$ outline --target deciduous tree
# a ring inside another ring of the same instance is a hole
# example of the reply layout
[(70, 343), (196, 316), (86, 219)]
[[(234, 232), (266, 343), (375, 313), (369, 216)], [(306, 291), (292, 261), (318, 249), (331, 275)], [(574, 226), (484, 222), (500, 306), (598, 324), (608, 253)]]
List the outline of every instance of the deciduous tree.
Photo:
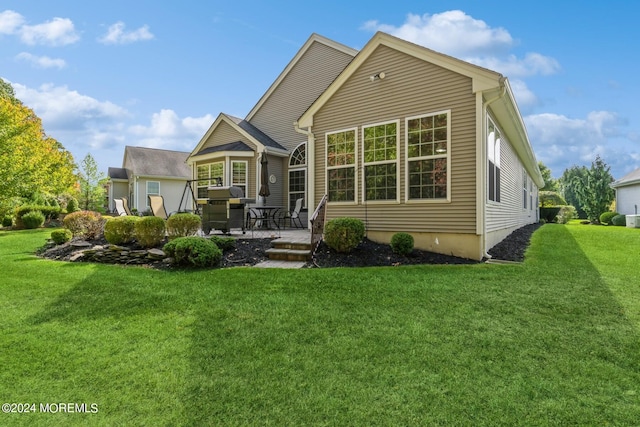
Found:
[(98, 171), (98, 166), (91, 154), (87, 154), (81, 163), (81, 171), (79, 175), (80, 181), (80, 197), (79, 201), (81, 209), (102, 212), (104, 209), (104, 197), (105, 191), (103, 186), (105, 178), (104, 173)]

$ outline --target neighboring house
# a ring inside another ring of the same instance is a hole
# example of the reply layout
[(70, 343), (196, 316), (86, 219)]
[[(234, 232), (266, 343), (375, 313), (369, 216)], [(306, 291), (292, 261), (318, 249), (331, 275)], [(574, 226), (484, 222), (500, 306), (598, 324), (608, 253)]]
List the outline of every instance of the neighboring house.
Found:
[(610, 184), (611, 187), (616, 190), (616, 211), (621, 214), (626, 215), (633, 215), (638, 214), (640, 206), (640, 168), (639, 168)]
[(191, 170), (186, 162), (189, 152), (185, 152), (139, 147), (125, 146), (122, 168), (111, 167), (108, 169), (109, 187), (109, 211), (115, 211), (114, 198), (128, 197), (129, 207), (143, 213), (149, 209), (147, 195), (163, 195), (167, 212), (174, 212), (180, 210), (193, 210), (193, 200), (189, 189), (185, 192), (186, 184), (191, 178)]
[(403, 231), (412, 234), (417, 248), (480, 260), (489, 249), (517, 228), (538, 221), (538, 188), (544, 185), (526, 130), (507, 79), (500, 74), (382, 33), (377, 33), (359, 52), (314, 34), (310, 38), (244, 120), (221, 114), (188, 157), (194, 177), (199, 179), (198, 198), (206, 198), (206, 187), (216, 177), (222, 177), (224, 185), (244, 185), (247, 197), (257, 197), (260, 173), (260, 157), (266, 153), (271, 181), (267, 204), (280, 204), (291, 208), (298, 197), (304, 197), (306, 205), (312, 212), (324, 194), (328, 194), (327, 219), (343, 216), (357, 217), (365, 222), (368, 238), (381, 242), (389, 242), (393, 234)]

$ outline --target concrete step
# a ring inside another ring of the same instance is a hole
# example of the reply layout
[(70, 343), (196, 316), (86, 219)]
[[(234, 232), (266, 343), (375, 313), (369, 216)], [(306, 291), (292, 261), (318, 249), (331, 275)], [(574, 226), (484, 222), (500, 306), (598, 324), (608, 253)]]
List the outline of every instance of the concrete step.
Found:
[(276, 248), (272, 248), (265, 251), (269, 259), (274, 260), (297, 261), (308, 261), (311, 257), (311, 249), (296, 249)]
[(292, 240), (281, 238), (272, 241), (271, 244), (274, 248), (279, 249), (302, 250), (311, 250), (311, 243), (307, 240)]

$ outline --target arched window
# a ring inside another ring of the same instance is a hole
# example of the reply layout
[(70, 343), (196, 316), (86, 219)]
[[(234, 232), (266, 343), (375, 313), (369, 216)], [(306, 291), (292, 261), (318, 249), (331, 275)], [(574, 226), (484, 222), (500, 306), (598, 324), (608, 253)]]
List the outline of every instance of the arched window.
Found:
[(290, 157), (289, 164), (289, 209), (292, 210), (295, 206), (296, 200), (300, 198), (304, 198), (303, 206), (306, 206), (307, 202), (306, 191), (307, 166), (306, 159), (306, 143), (300, 143), (293, 151)]

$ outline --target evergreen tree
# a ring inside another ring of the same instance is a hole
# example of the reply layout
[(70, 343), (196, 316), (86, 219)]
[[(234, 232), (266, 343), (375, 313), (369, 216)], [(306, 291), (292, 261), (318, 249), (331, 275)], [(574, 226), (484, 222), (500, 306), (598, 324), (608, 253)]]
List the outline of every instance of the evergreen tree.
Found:
[(541, 162), (538, 162), (538, 166), (545, 183), (543, 187), (539, 189), (542, 191), (549, 191), (558, 192), (558, 180), (554, 179), (551, 175), (551, 170), (547, 167)]
[(598, 223), (601, 214), (608, 211), (611, 204), (615, 196), (614, 190), (609, 185), (615, 180), (610, 173), (610, 167), (597, 155), (595, 160), (587, 171), (584, 178), (575, 178), (575, 187), (576, 195), (589, 220), (593, 223)]
[(576, 186), (586, 178), (588, 169), (584, 166), (574, 166), (564, 171), (562, 177), (558, 180), (559, 192), (569, 205), (575, 206), (578, 217), (579, 218), (587, 219), (586, 213), (582, 207), (577, 195)]

